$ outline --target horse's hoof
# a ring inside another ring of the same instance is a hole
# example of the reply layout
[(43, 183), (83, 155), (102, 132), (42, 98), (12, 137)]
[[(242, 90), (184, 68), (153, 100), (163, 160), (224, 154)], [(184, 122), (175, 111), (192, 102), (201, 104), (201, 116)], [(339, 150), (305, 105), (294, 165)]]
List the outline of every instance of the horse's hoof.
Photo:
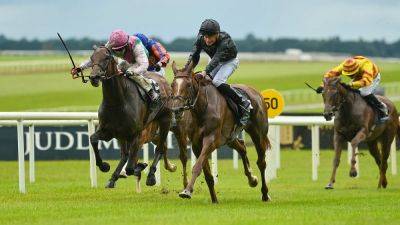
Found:
[(138, 163), (134, 169), (133, 171), (133, 175), (137, 177), (140, 177), (141, 176), (141, 172), (147, 167), (147, 163)]
[(382, 187), (385, 189), (387, 186), (388, 182), (385, 180), (383, 181), (382, 182)]
[(253, 179), (249, 180), (249, 186), (252, 187), (256, 187), (258, 184), (258, 178), (256, 176), (252, 176), (252, 178)]
[(267, 202), (267, 201), (271, 201), (271, 198), (269, 194), (265, 195), (262, 196), (262, 201)]
[(351, 170), (349, 174), (349, 176), (355, 178), (353, 177), (357, 177), (357, 171), (355, 170)]
[(156, 179), (154, 174), (149, 174), (146, 181), (146, 185), (149, 186), (154, 186), (156, 183)]
[(115, 182), (114, 181), (110, 181), (106, 184), (105, 188), (115, 188)]
[(100, 171), (104, 172), (108, 172), (110, 169), (110, 165), (106, 162), (102, 162), (102, 163), (99, 167)]
[(126, 174), (128, 176), (134, 175), (134, 168), (125, 168)]
[(165, 168), (170, 172), (175, 172), (177, 170), (177, 166), (176, 165), (171, 163), (169, 167)]
[(334, 189), (333, 184), (329, 183), (329, 184), (325, 186), (326, 191), (327, 190)]
[(191, 199), (192, 195), (191, 192), (185, 189), (180, 193), (179, 192), (179, 197), (189, 199)]

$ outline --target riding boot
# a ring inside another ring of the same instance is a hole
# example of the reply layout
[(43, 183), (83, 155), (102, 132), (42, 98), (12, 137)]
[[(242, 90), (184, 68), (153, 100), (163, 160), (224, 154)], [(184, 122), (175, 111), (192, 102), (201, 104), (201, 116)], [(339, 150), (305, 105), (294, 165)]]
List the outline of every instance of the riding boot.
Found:
[(249, 105), (250, 107), (250, 102), (248, 101), (243, 101), (243, 99), (239, 96), (237, 94), (230, 86), (229, 84), (224, 83), (220, 85), (217, 88), (222, 94), (228, 97), (233, 100), (238, 107), (239, 115), (238, 121), (242, 124), (240, 125), (244, 125), (245, 121), (242, 120), (243, 115), (250, 112)]
[(156, 90), (155, 86), (152, 81), (152, 80), (145, 77), (141, 75), (134, 75), (128, 77), (135, 81), (138, 85), (146, 91), (151, 101), (150, 107), (155, 109), (158, 104), (160, 99), (160, 95)]
[(384, 122), (389, 119), (388, 110), (386, 104), (378, 100), (374, 94), (369, 94), (371, 95), (364, 96), (364, 98), (370, 106), (377, 110), (379, 118), (379, 122), (381, 123)]

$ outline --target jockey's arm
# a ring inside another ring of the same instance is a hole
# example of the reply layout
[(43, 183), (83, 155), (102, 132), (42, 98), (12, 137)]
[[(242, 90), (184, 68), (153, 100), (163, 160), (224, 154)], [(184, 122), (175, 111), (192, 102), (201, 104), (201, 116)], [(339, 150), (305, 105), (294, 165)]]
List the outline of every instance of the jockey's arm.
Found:
[(224, 48), (225, 47), (222, 46), (218, 47), (216, 52), (214, 56), (213, 56), (211, 60), (206, 67), (205, 71), (209, 76), (211, 73), (218, 65), (224, 57)]
[(80, 64), (79, 68), (83, 71), (84, 70), (88, 68), (94, 67), (93, 66), (93, 64), (90, 58)]
[(371, 85), (374, 78), (374, 65), (372, 62), (368, 61), (363, 64), (361, 68), (362, 74), (361, 78), (353, 81), (351, 84), (353, 88), (360, 88), (365, 87)]
[(202, 50), (201, 45), (201, 40), (202, 36), (200, 35), (198, 35), (194, 45), (191, 53), (186, 64), (186, 66), (190, 64), (190, 62), (193, 62), (193, 67), (194, 69), (197, 65), (200, 59), (200, 54)]
[(156, 42), (156, 43), (152, 45), (151, 49), (154, 56), (159, 60), (157, 63), (160, 63), (162, 67), (166, 67), (170, 59), (170, 55), (169, 54), (162, 44), (158, 42)]
[[(343, 70), (343, 63), (342, 63), (337, 66), (326, 72), (323, 77), (326, 78), (339, 77), (341, 74)], [(320, 87), (324, 87), (323, 82), (321, 82)]]
[(127, 70), (126, 72), (129, 74), (134, 75), (132, 74), (143, 75), (146, 73), (149, 63), (145, 48), (141, 42), (138, 42), (133, 48), (133, 52), (135, 59), (135, 63), (131, 64), (131, 65)]
[(327, 78), (338, 77), (342, 74), (343, 68), (343, 63), (342, 63), (337, 66), (333, 68), (332, 69), (325, 73), (324, 78)]

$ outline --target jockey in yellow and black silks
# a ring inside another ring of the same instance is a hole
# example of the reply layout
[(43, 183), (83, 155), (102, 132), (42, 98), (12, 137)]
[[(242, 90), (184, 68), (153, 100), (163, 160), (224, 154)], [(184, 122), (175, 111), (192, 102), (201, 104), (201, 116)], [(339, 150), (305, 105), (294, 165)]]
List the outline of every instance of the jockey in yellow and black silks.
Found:
[[(386, 105), (382, 102), (377, 99), (374, 93), (380, 82), (381, 76), (378, 67), (369, 59), (363, 56), (355, 56), (347, 59), (343, 62), (326, 73), (324, 76), (328, 78), (334, 77), (338, 77), (342, 75), (348, 76), (351, 80), (348, 85), (354, 89), (358, 89), (361, 95), (365, 99), (367, 103), (378, 111), (379, 119), (382, 122), (388, 120), (388, 110)], [(317, 88), (317, 93), (322, 93), (323, 87), (321, 86)]]

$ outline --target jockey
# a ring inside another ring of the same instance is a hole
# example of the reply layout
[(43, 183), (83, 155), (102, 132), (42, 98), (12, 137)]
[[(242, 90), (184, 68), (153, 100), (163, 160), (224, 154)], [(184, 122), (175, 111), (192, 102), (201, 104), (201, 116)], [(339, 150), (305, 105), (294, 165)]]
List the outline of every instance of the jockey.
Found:
[(237, 57), (237, 49), (234, 42), (228, 33), (221, 31), (218, 22), (212, 19), (205, 19), (202, 23), (191, 54), (186, 65), (187, 67), (192, 61), (193, 65), (193, 69), (197, 65), (200, 59), (200, 54), (203, 49), (210, 57), (211, 59), (206, 68), (200, 75), (204, 77), (209, 76), (212, 80), (213, 85), (219, 90), (219, 92), (233, 100), (238, 105), (240, 125), (245, 125), (245, 121), (241, 120), (243, 115), (250, 110), (250, 102), (241, 100), (242, 99), (230, 85), (226, 83), (227, 79), (231, 76), (238, 66), (239, 60)]
[[(345, 75), (351, 78), (353, 80), (348, 84), (351, 88), (359, 90), (361, 95), (366, 101), (369, 105), (376, 109), (377, 109), (379, 117), (380, 122), (383, 122), (389, 119), (387, 105), (377, 99), (374, 93), (380, 82), (381, 78), (378, 68), (372, 61), (365, 57), (361, 56), (356, 56), (347, 59), (339, 65), (326, 73), (323, 77), (337, 77), (341, 75)], [(317, 88), (317, 93), (322, 93), (323, 87), (321, 86)]]
[[(160, 98), (159, 94), (154, 90), (152, 81), (144, 76), (146, 72), (149, 65), (147, 54), (146, 50), (142, 43), (140, 39), (135, 36), (129, 36), (124, 30), (118, 29), (112, 32), (110, 36), (108, 41), (105, 46), (110, 49), (115, 56), (118, 57), (118, 69), (128, 77), (134, 81), (142, 88), (147, 92), (153, 104), (156, 104)], [(93, 66), (93, 64), (89, 58), (88, 60), (81, 64), (78, 68), (73, 68), (70, 73), (74, 75), (83, 70)]]
[(149, 53), (149, 64), (148, 71), (157, 72), (164, 77), (165, 73), (165, 69), (164, 69), (167, 65), (170, 59), (170, 56), (162, 44), (154, 40), (149, 38), (143, 34), (139, 33), (133, 35), (137, 37), (138, 37)]

